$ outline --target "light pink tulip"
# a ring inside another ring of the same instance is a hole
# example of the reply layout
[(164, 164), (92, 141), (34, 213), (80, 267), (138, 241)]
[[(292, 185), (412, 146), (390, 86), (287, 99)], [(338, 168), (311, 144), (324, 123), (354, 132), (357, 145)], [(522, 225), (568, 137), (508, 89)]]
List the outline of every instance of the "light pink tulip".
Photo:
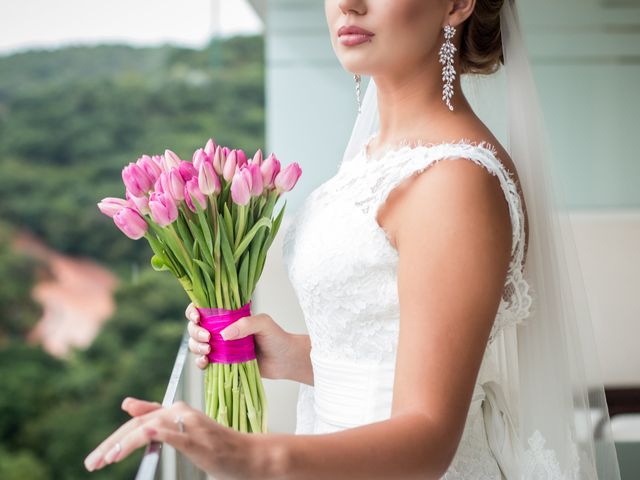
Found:
[(274, 188), (274, 182), (275, 178), (280, 171), (281, 165), (275, 154), (271, 153), (261, 164), (261, 171), (263, 179), (263, 184), (265, 188), (272, 189)]
[(138, 197), (131, 195), (127, 189), (126, 193), (126, 197), (133, 206), (131, 207), (136, 210), (142, 215), (146, 215), (150, 213), (148, 205), (148, 198), (146, 195), (142, 197)]
[(251, 196), (251, 173), (244, 167), (237, 170), (233, 176), (231, 186), (231, 194), (233, 202), (239, 205), (246, 205), (249, 203)]
[(184, 191), (185, 181), (180, 173), (179, 168), (173, 168), (169, 173), (168, 180), (168, 190), (166, 185), (165, 188), (165, 194), (167, 190), (176, 201), (180, 201), (184, 199)]
[(201, 166), (202, 162), (206, 161), (210, 161), (212, 157), (211, 157), (206, 153), (204, 149), (200, 148), (195, 151), (193, 156), (192, 158), (192, 162), (195, 169), (199, 171)]
[(252, 196), (260, 196), (263, 192), (263, 182), (262, 175), (259, 164), (250, 163), (246, 163), (245, 168), (251, 173), (251, 192)]
[(186, 182), (185, 187), (184, 195), (186, 203), (188, 207), (192, 212), (196, 213), (197, 211), (194, 201), (198, 203), (201, 209), (205, 210), (207, 206), (207, 199), (203, 193), (198, 186), (198, 179), (194, 177)]
[(254, 155), (251, 161), (253, 163), (259, 165), (261, 165), (263, 161), (263, 155), (261, 149), (258, 149)]
[(208, 195), (214, 194), (216, 195), (221, 192), (221, 184), (217, 174), (215, 172), (211, 163), (206, 161), (201, 164), (198, 176), (198, 184), (200, 189), (203, 194)]
[(165, 193), (154, 192), (150, 195), (149, 202), (149, 207), (151, 212), (151, 216), (153, 219), (159, 226), (164, 227), (174, 222), (178, 216), (178, 209), (175, 201), (172, 196)]
[(122, 169), (122, 178), (126, 188), (128, 190), (135, 196), (143, 196), (150, 190), (153, 185), (154, 180), (139, 166), (135, 163), (131, 162)]
[(274, 184), (278, 193), (289, 191), (294, 187), (302, 173), (299, 164), (295, 162), (289, 164), (285, 169), (279, 172), (274, 181)]
[(181, 160), (176, 153), (166, 148), (163, 158), (162, 163), (164, 171), (169, 172), (174, 168), (178, 168)]
[(163, 166), (163, 156), (161, 155), (154, 155), (150, 157), (154, 162), (160, 169), (162, 172)]
[(155, 182), (162, 171), (161, 166), (156, 163), (149, 155), (143, 155), (137, 160), (136, 164), (151, 178), (152, 182)]
[(192, 163), (187, 161), (181, 161), (179, 167), (179, 172), (185, 182), (198, 175), (198, 171)]
[(212, 161), (214, 170), (218, 176), (222, 176), (223, 170), (224, 160), (227, 159), (223, 157), (222, 148), (219, 146), (217, 146)]
[(138, 240), (144, 236), (148, 229), (148, 224), (138, 212), (131, 208), (125, 207), (119, 211), (114, 215), (113, 220), (120, 230), (131, 239)]
[(213, 138), (210, 138), (207, 142), (205, 146), (204, 151), (207, 155), (210, 160), (212, 160), (214, 154), (217, 148), (217, 145)]
[(124, 199), (113, 197), (106, 197), (97, 204), (98, 207), (101, 212), (109, 217), (113, 218), (116, 213), (123, 208), (131, 206), (130, 202)]
[(237, 159), (235, 150), (231, 150), (226, 157), (226, 161), (224, 162), (223, 169), (223, 177), (227, 182), (231, 181), (237, 169)]

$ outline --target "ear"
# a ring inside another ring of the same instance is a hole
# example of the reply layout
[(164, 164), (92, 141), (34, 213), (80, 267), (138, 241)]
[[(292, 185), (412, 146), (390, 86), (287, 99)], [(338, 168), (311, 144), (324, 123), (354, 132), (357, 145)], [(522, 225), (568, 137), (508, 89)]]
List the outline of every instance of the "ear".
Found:
[(445, 16), (445, 25), (449, 24), (457, 28), (460, 25), (471, 16), (475, 8), (476, 0), (450, 0), (448, 10)]

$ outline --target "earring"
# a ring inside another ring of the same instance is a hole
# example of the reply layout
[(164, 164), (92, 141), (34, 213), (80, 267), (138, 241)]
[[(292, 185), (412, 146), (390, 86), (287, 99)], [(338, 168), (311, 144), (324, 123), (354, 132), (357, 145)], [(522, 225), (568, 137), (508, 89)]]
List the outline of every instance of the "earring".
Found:
[(458, 51), (451, 40), (455, 36), (456, 29), (450, 25), (446, 25), (444, 28), (445, 41), (441, 47), (439, 54), (440, 62), (443, 66), (442, 73), (442, 81), (444, 82), (442, 100), (446, 102), (449, 110), (453, 111), (454, 109), (450, 102), (451, 99), (454, 93), (453, 88), (453, 81), (455, 78), (456, 74), (453, 62), (455, 52)]
[(355, 84), (356, 94), (358, 106), (358, 113), (361, 113), (361, 99), (360, 97), (361, 93), (360, 89), (361, 85), (361, 76), (358, 74), (354, 74), (353, 79), (354, 77)]

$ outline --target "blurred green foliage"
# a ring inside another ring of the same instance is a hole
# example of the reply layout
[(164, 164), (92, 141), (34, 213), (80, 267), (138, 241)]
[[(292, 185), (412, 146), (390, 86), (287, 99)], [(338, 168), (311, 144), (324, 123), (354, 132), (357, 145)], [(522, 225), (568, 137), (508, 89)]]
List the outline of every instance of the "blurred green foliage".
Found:
[[(78, 479), (132, 479), (142, 456), (142, 449), (120, 462), (90, 474), (82, 466), (85, 456), (129, 417), (119, 406), (126, 395), (161, 401), (185, 324), (184, 311), (189, 299), (169, 272), (155, 272), (148, 267), (151, 252), (145, 241), (128, 240), (95, 206), (103, 197), (125, 195), (120, 176), (122, 168), (143, 153), (161, 153), (168, 147), (186, 159), (210, 137), (231, 148), (243, 148), (248, 155), (264, 145), (264, 69), (262, 36), (217, 39), (202, 51), (167, 46), (141, 49), (124, 46), (74, 47), (51, 51), (32, 51), (0, 58), (0, 279), (0, 429), (0, 476), (3, 480)], [(39, 346), (27, 344), (25, 336), (42, 314), (41, 309), (31, 298), (30, 291), (46, 266), (11, 249), (10, 240), (17, 229), (28, 229), (50, 246), (66, 254), (91, 257), (119, 273), (120, 281), (115, 297), (117, 309), (87, 350), (74, 349), (65, 360), (52, 357)], [(134, 281), (131, 277), (131, 265), (142, 265)], [(214, 58), (220, 58), (220, 65), (212, 64)]]

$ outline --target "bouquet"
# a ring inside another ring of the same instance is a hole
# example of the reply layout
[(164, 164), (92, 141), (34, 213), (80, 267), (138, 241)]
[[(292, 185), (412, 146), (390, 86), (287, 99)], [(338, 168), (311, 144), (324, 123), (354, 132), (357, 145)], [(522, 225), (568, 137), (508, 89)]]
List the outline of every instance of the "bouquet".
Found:
[(150, 265), (157, 271), (169, 271), (175, 276), (199, 312), (202, 326), (211, 332), (209, 362), (204, 373), (205, 389), (205, 414), (221, 424), (242, 432), (267, 432), (267, 403), (255, 353), (254, 335), (226, 342), (218, 332), (241, 317), (250, 316), (251, 298), (263, 269), (267, 252), (280, 227), (286, 204), (273, 216), (274, 207), (282, 193), (293, 189), (301, 174), (301, 167), (295, 162), (282, 169), (276, 156), (272, 153), (264, 160), (260, 149), (249, 161), (242, 150), (218, 146), (213, 139), (209, 139), (205, 147), (195, 150), (191, 161), (183, 160), (168, 148), (163, 155), (143, 155), (122, 170), (126, 198), (107, 197), (97, 204), (100, 211), (113, 219), (116, 226), (131, 239), (146, 238), (153, 252)]

